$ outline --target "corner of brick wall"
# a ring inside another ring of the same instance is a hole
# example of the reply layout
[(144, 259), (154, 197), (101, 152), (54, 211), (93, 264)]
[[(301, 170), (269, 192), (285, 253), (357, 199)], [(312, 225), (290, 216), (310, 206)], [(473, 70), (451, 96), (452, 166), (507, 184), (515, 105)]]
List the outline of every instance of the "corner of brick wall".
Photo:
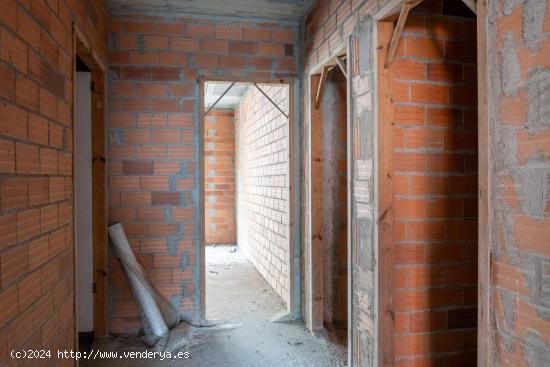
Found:
[(57, 360), (57, 349), (74, 350), (74, 317), (73, 216), (73, 174), (72, 169), (73, 143), (73, 122), (72, 118), (73, 92), (72, 69), (74, 56), (72, 30), (74, 21), (102, 61), (106, 60), (107, 34), (107, 12), (101, 1), (86, 1), (76, 2), (35, 0), (31, 1), (1, 0), (0, 5), (0, 296), (0, 366), (13, 365), (15, 361), (7, 353), (13, 349), (51, 349), (53, 358), (43, 365), (73, 365), (73, 360)]

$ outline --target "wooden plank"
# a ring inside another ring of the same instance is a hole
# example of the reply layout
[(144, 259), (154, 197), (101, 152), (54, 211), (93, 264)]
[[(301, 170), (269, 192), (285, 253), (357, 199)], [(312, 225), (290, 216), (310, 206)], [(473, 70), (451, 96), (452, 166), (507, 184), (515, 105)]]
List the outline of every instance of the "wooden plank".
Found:
[(76, 52), (79, 56), (86, 64), (90, 69), (99, 69), (98, 71), (105, 73), (107, 69), (101, 60), (84, 35), (74, 23), (73, 26), (73, 30), (75, 41), (75, 46)]
[[(74, 331), (74, 346), (75, 350), (79, 350), (79, 335), (78, 326), (79, 322), (78, 303), (78, 296), (79, 292), (78, 287), (78, 275), (77, 271), (78, 257), (78, 252), (76, 246), (76, 219), (75, 210), (76, 202), (73, 196), (71, 205), (72, 209), (73, 229), (72, 233), (73, 253), (73, 267), (74, 271), (73, 282), (73, 304), (74, 302), (73, 313), (74, 321), (73, 325)], [(72, 88), (73, 103), (71, 104), (72, 122), (76, 121), (76, 110), (74, 106), (74, 102), (76, 93), (76, 88), (75, 84), (76, 76), (76, 68), (77, 32), (73, 23), (72, 42), (73, 50), (75, 50), (71, 62), (72, 68), (71, 72)], [(71, 129), (71, 139), (74, 148), (76, 138), (75, 129)], [(73, 174), (72, 179), (72, 187), (74, 192), (75, 181)], [(72, 154), (73, 164), (73, 171), (75, 162), (74, 153)], [(79, 365), (77, 360), (75, 366)]]
[(289, 277), (290, 281), (289, 288), (289, 295), (290, 293), (288, 309), (292, 316), (301, 317), (300, 300), (301, 276), (301, 250), (297, 243), (296, 229), (301, 223), (296, 224), (300, 208), (299, 187), (300, 179), (300, 165), (295, 161), (300, 157), (295, 152), (299, 146), (295, 146), (297, 138), (294, 129), (296, 128), (294, 115), (295, 101), (295, 94), (294, 83), (288, 83), (289, 93), (288, 128), (288, 150), (289, 174), (288, 178), (289, 196), (289, 253), (290, 257), (289, 266)]
[[(347, 110), (346, 123), (347, 134), (346, 138), (347, 160), (347, 214), (348, 218), (347, 225), (347, 274), (348, 278), (347, 291), (348, 289), (347, 298), (347, 358), (348, 366), (353, 366), (353, 311), (353, 291), (354, 287), (353, 278), (353, 262), (352, 243), (353, 205), (352, 201), (353, 195), (353, 186), (352, 184), (354, 175), (352, 141), (353, 143), (352, 112), (352, 105), (351, 101), (352, 91), (352, 78), (348, 77), (346, 85), (346, 106)], [(346, 74), (351, 76), (352, 64), (347, 60), (353, 60), (353, 57), (348, 58), (348, 54), (352, 53), (352, 46), (355, 36), (351, 36), (348, 40), (346, 52), (342, 59), (346, 61)]]
[(326, 81), (328, 72), (328, 67), (324, 66), (321, 73), (320, 78), (319, 78), (317, 83), (315, 97), (312, 103), (315, 107), (315, 109), (318, 109), (320, 104), (320, 100), (324, 90), (324, 85)]
[(324, 90), (325, 84), (328, 74), (328, 73), (331, 69), (335, 67), (335, 65), (325, 65), (322, 70), (320, 78), (319, 83), (316, 90), (315, 98), (313, 102), (316, 110), (317, 108), (318, 110), (320, 103)]
[(492, 366), (491, 349), (490, 316), (492, 304), (490, 294), (491, 280), (491, 235), (490, 228), (492, 228), (491, 217), (489, 209), (491, 200), (490, 193), (491, 180), (489, 174), (490, 149), (489, 132), (489, 126), (488, 69), (487, 18), (486, 2), (482, 1), (478, 4), (477, 29), (477, 61), (478, 95), (478, 226), (478, 285), (477, 362), (477, 366)]
[(205, 229), (205, 217), (206, 213), (205, 208), (205, 178), (206, 174), (204, 170), (205, 164), (205, 143), (204, 139), (205, 123), (204, 98), (205, 80), (201, 78), (199, 85), (199, 127), (198, 131), (199, 137), (199, 197), (199, 258), (197, 261), (199, 262), (199, 300), (200, 304), (199, 309), (200, 315), (198, 316), (199, 320), (206, 320), (206, 285), (205, 264), (206, 260), (205, 255), (206, 238)]
[[(323, 328), (324, 310), (324, 259), (323, 230), (323, 130), (322, 112), (317, 108), (311, 108), (310, 125), (311, 179), (310, 183), (311, 197), (310, 201), (311, 231), (311, 316), (312, 323), (311, 330), (318, 330)], [(311, 100), (311, 105), (313, 106), (317, 98), (313, 91), (319, 90), (319, 86), (322, 81), (323, 76), (313, 75), (311, 78), (311, 88), (310, 92)]]
[(383, 66), (393, 41), (392, 36), (394, 29), (393, 22), (382, 22), (377, 23), (377, 45), (376, 49), (377, 65), (376, 77), (377, 93), (378, 160), (378, 232), (379, 252), (378, 270), (379, 294), (378, 304), (379, 312), (379, 323), (378, 327), (379, 339), (379, 366), (394, 366), (394, 323), (392, 299), (393, 287), (393, 256), (394, 220), (393, 197), (393, 129), (392, 76), (390, 70)]
[(384, 67), (387, 68), (391, 65), (395, 56), (402, 32), (408, 16), (410, 10), (420, 3), (423, 0), (407, 0), (403, 3), (397, 23), (395, 27), (384, 63)]
[(105, 99), (105, 74), (97, 69), (92, 69), (92, 78), (95, 87), (92, 93), (92, 181), (93, 185), (92, 192), (93, 231), (94, 255), (94, 280), (96, 287), (94, 310), (94, 336), (106, 336), (108, 332), (108, 322), (107, 318), (108, 312), (108, 277), (107, 218), (107, 193), (106, 148)]
[(359, 293), (353, 292), (359, 284), (361, 269), (357, 266), (360, 256), (357, 252), (357, 246), (359, 237), (357, 234), (357, 222), (355, 206), (356, 202), (355, 193), (355, 184), (357, 177), (355, 166), (357, 160), (361, 158), (361, 141), (360, 137), (361, 133), (358, 128), (359, 124), (358, 112), (354, 109), (357, 105), (351, 102), (354, 93), (353, 89), (353, 81), (359, 74), (359, 60), (361, 50), (359, 46), (360, 30), (355, 30), (350, 40), (350, 51), (347, 63), (350, 77), (348, 79), (348, 98), (349, 134), (348, 138), (349, 144), (348, 177), (349, 181), (349, 211), (350, 215), (348, 235), (349, 245), (348, 263), (350, 276), (349, 313), (348, 312), (349, 322), (350, 344), (348, 347), (348, 366), (355, 366), (361, 363), (360, 357), (364, 342), (360, 336), (358, 328), (358, 321), (356, 315), (360, 314), (360, 305), (356, 304), (354, 300)]
[(347, 63), (351, 63), (351, 78), (352, 78), (358, 75), (359, 71), (359, 37), (356, 36), (352, 38), (351, 43), (351, 54), (350, 59)]
[(475, 14), (477, 14), (477, 1), (475, 0), (462, 0), (465, 5)]

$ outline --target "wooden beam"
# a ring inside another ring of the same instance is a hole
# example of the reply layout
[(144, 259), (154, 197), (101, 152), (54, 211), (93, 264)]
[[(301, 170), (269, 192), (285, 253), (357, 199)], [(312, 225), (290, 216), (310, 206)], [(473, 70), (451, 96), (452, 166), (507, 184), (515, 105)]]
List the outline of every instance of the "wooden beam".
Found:
[(328, 72), (333, 69), (336, 65), (337, 64), (333, 64), (329, 65), (325, 65), (322, 70), (321, 75), (319, 82), (315, 99), (315, 108), (318, 109), (320, 104), (324, 89), (326, 80), (328, 75)]
[(105, 65), (97, 53), (90, 44), (87, 39), (77, 26), (73, 22), (73, 30), (74, 34), (73, 37), (77, 39), (76, 50), (80, 58), (86, 58), (82, 60), (90, 67), (91, 64), (95, 68), (99, 68), (104, 74), (107, 69)]
[[(324, 308), (324, 254), (323, 231), (323, 117), (321, 111), (317, 108), (311, 109), (310, 124), (310, 187), (311, 239), (310, 246), (311, 290), (311, 331), (323, 330)], [(315, 102), (314, 91), (319, 90), (319, 86), (321, 82), (322, 74), (311, 75), (311, 103)]]
[(392, 98), (393, 88), (391, 70), (381, 67), (388, 47), (390, 48), (393, 22), (378, 22), (376, 55), (378, 62), (376, 73), (377, 99), (378, 153), (378, 211), (377, 215), (378, 225), (378, 273), (379, 283), (378, 298), (379, 319), (379, 366), (389, 367), (394, 365), (394, 334), (393, 283), (394, 261), (393, 255), (394, 247), (394, 208), (393, 183), (394, 169), (393, 164), (394, 134), (393, 119), (394, 107)]
[(347, 78), (347, 68), (344, 59), (345, 59), (345, 55), (343, 56), (337, 56), (335, 59), (335, 60), (337, 64), (340, 68), (345, 77)]
[(475, 0), (462, 0), (465, 5), (468, 6), (468, 7), (473, 13), (477, 15), (477, 1)]
[(403, 3), (400, 14), (395, 27), (384, 63), (384, 67), (387, 68), (390, 66), (393, 61), (401, 36), (402, 32), (408, 16), (410, 10), (420, 3), (423, 0), (405, 0)]
[(92, 180), (93, 186), (92, 190), (93, 230), (93, 254), (94, 280), (96, 287), (94, 310), (94, 333), (95, 337), (108, 335), (108, 242), (106, 230), (108, 224), (107, 213), (106, 133), (105, 114), (106, 101), (105, 74), (98, 69), (92, 69), (92, 81), (95, 87), (91, 94), (92, 102)]
[(320, 102), (323, 92), (329, 69), (329, 67), (328, 66), (324, 66), (322, 70), (320, 78), (318, 83), (315, 100), (315, 109), (319, 109)]
[(205, 221), (206, 216), (205, 207), (205, 158), (205, 83), (206, 81), (204, 77), (200, 79), (199, 86), (199, 122), (198, 126), (199, 144), (199, 149), (200, 149), (198, 162), (199, 170), (199, 193), (198, 198), (199, 214), (198, 218), (199, 234), (199, 282), (200, 284), (198, 292), (200, 301), (199, 310), (200, 315), (196, 316), (194, 321), (201, 321), (206, 320), (206, 280), (205, 269), (206, 265), (205, 254), (205, 236), (206, 232)]
[(301, 126), (295, 123), (294, 111), (295, 105), (295, 86), (292, 82), (288, 84), (289, 92), (288, 103), (289, 107), (288, 112), (288, 169), (289, 181), (288, 193), (289, 203), (288, 207), (289, 211), (288, 221), (289, 225), (289, 234), (288, 247), (290, 256), (289, 273), (289, 293), (290, 295), (287, 307), (291, 315), (298, 317), (302, 315), (301, 310), (301, 283), (302, 276), (301, 247), (298, 245), (300, 237), (298, 230), (301, 226), (301, 223), (299, 215), (301, 206), (300, 196), (301, 192), (301, 156), (299, 152), (301, 148), (299, 138), (300, 134), (294, 131), (301, 131)]
[(490, 169), (491, 165), (490, 142), (490, 122), (495, 117), (491, 107), (493, 101), (489, 92), (492, 78), (489, 68), (489, 55), (490, 49), (487, 44), (488, 36), (492, 30), (492, 26), (487, 22), (488, 6), (487, 1), (480, 1), (477, 16), (477, 45), (478, 123), (478, 282), (477, 357), (477, 366), (490, 366), (493, 360), (493, 347), (486, 341), (491, 340), (493, 334), (491, 311), (495, 305), (491, 295), (492, 286), (491, 281), (491, 246), (493, 242), (492, 230), (494, 222), (491, 209), (491, 194), (494, 183), (491, 179)]

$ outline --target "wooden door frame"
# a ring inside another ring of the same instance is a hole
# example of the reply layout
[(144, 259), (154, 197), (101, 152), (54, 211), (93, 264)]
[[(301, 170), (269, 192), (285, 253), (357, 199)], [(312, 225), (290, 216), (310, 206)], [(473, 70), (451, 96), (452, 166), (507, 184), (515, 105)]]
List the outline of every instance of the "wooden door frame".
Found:
[[(91, 78), (93, 89), (91, 94), (92, 182), (92, 208), (93, 254), (93, 280), (95, 285), (94, 302), (94, 337), (107, 336), (109, 330), (108, 325), (108, 275), (107, 220), (107, 187), (106, 156), (106, 68), (85, 38), (77, 26), (73, 23), (73, 48), (72, 61), (73, 101), (72, 105), (73, 125), (72, 133), (73, 151), (73, 173), (72, 177), (73, 185), (72, 205), (73, 209), (73, 223), (76, 223), (75, 198), (75, 166), (74, 151), (79, 148), (75, 145), (76, 115), (75, 100), (76, 96), (76, 56), (80, 58), (91, 71)], [(78, 264), (76, 240), (76, 225), (73, 225), (73, 238), (74, 290), (75, 344), (78, 351), (78, 288), (77, 284), (78, 274)]]
[(375, 108), (375, 122), (374, 126), (375, 138), (375, 201), (374, 210), (376, 221), (375, 234), (378, 259), (376, 263), (378, 324), (377, 333), (378, 348), (377, 355), (379, 366), (392, 366), (394, 350), (394, 318), (392, 304), (393, 280), (393, 239), (394, 223), (393, 192), (393, 121), (392, 80), (388, 76), (389, 70), (384, 67), (384, 62), (388, 48), (390, 44), (394, 26), (393, 22), (379, 20), (374, 22), (373, 41), (377, 43), (372, 50), (376, 50), (373, 58), (375, 74), (374, 88)]
[(309, 78), (309, 84), (310, 88), (309, 93), (309, 142), (309, 175), (310, 189), (308, 195), (309, 226), (311, 233), (309, 240), (309, 275), (309, 287), (311, 296), (310, 303), (310, 327), (313, 333), (323, 329), (324, 309), (324, 251), (314, 251), (315, 248), (323, 246), (322, 238), (323, 222), (322, 218), (323, 210), (323, 199), (316, 196), (321, 195), (323, 190), (322, 169), (322, 158), (318, 156), (322, 154), (323, 131), (314, 129), (322, 124), (321, 108), (315, 108), (316, 92), (318, 89), (321, 78), (320, 74), (312, 74)]
[(299, 215), (300, 206), (299, 189), (300, 167), (298, 159), (296, 145), (299, 141), (295, 135), (295, 116), (298, 115), (295, 108), (296, 88), (296, 81), (292, 78), (273, 79), (269, 78), (229, 76), (204, 75), (198, 78), (199, 86), (199, 184), (199, 277), (199, 303), (198, 324), (206, 320), (206, 305), (205, 242), (205, 184), (204, 163), (205, 159), (204, 126), (205, 113), (204, 108), (204, 87), (206, 82), (224, 82), (274, 84), (283, 84), (288, 86), (289, 90), (288, 133), (288, 157), (289, 169), (288, 174), (289, 196), (289, 300), (287, 310), (294, 319), (299, 318), (301, 314), (301, 278), (300, 235), (298, 230), (300, 226)]
[(490, 193), (490, 183), (489, 167), (490, 153), (488, 91), (488, 76), (489, 72), (488, 55), (489, 50), (487, 40), (487, 1), (477, 0), (477, 72), (478, 94), (478, 225), (478, 313), (477, 336), (477, 366), (489, 366), (491, 361), (491, 354), (489, 341), (493, 340), (489, 327), (491, 304), (490, 293), (491, 245), (491, 222), (489, 209), (491, 200)]
[[(486, 2), (479, 0), (477, 4), (477, 59), (478, 111), (478, 285), (477, 366), (489, 366), (491, 352), (488, 340), (491, 340), (490, 321), (491, 300), (490, 295), (490, 250), (491, 236), (490, 229), (491, 223), (489, 210), (490, 206), (490, 185), (489, 164), (490, 154), (488, 92), (488, 74), (487, 13)], [(375, 172), (379, 192), (375, 197), (380, 198), (377, 213), (380, 217), (384, 216), (376, 226), (379, 236), (377, 245), (379, 254), (378, 265), (378, 329), (377, 344), (379, 348), (377, 354), (378, 366), (393, 365), (384, 362), (384, 358), (393, 355), (393, 335), (389, 335), (388, 330), (392, 331), (394, 322), (391, 305), (391, 278), (392, 270), (388, 268), (392, 263), (391, 246), (392, 236), (385, 231), (380, 231), (379, 224), (385, 222), (391, 226), (393, 222), (390, 215), (392, 211), (391, 204), (385, 198), (391, 188), (391, 176), (387, 175), (391, 162), (383, 166), (378, 165), (380, 156), (376, 157)], [(392, 0), (375, 14), (373, 25), (375, 60), (375, 129), (380, 129), (385, 119), (379, 119), (380, 112), (387, 110), (391, 100), (386, 96), (391, 87), (383, 78), (385, 49), (379, 42), (387, 42), (388, 34), (378, 35), (380, 23), (386, 23), (384, 19), (395, 18), (402, 6), (404, 0)], [(376, 154), (381, 154), (385, 151), (382, 143), (391, 141), (391, 133), (386, 132), (384, 135), (378, 134), (379, 148)], [(380, 310), (386, 310), (383, 314)]]

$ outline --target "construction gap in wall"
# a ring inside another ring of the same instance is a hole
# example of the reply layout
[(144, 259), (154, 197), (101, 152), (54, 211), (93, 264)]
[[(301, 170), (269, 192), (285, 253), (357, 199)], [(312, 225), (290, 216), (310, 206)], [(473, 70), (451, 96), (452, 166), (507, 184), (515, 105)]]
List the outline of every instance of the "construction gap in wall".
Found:
[(212, 82), (204, 83), (204, 117), (203, 121), (204, 161), (204, 215), (206, 310), (206, 319), (229, 319), (233, 321), (244, 322), (251, 317), (249, 308), (261, 297), (266, 305), (253, 309), (268, 319), (276, 314), (289, 311), (291, 271), (289, 229), (289, 85), (225, 82)]
[(347, 302), (348, 268), (348, 202), (347, 127), (347, 85), (344, 69), (336, 65), (324, 69), (323, 74), (312, 76), (311, 146), (312, 188), (311, 192), (312, 218), (312, 293), (313, 297), (312, 328), (316, 333), (324, 334), (330, 339), (343, 345), (347, 343), (348, 306)]

